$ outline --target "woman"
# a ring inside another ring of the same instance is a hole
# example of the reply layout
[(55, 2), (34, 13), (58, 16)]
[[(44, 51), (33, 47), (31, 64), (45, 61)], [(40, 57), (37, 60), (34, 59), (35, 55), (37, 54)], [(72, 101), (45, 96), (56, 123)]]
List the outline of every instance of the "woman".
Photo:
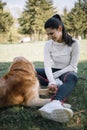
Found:
[(69, 108), (65, 108), (62, 104), (62, 103), (71, 93), (76, 85), (77, 81), (77, 67), (79, 55), (79, 45), (78, 41), (72, 38), (66, 31), (63, 23), (60, 16), (56, 14), (57, 15), (55, 15), (46, 21), (45, 25), (45, 29), (50, 40), (45, 44), (44, 51), (44, 64), (45, 72), (44, 69), (36, 69), (38, 77), (40, 81), (41, 85), (48, 85), (49, 90), (51, 90), (55, 92), (55, 94), (53, 98), (52, 97), (52, 101), (41, 108), (40, 107), (39, 111), (43, 117), (60, 122), (65, 122), (69, 120), (73, 115), (73, 111)]

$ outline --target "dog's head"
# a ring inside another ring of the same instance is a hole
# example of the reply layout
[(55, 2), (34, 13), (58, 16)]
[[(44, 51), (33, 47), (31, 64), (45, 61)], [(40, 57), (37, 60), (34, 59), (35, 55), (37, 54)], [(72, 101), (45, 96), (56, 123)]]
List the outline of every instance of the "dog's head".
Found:
[(10, 67), (9, 71), (17, 71), (15, 70), (21, 71), (25, 71), (27, 73), (36, 74), (36, 72), (33, 64), (25, 58), (23, 57), (17, 57), (15, 58), (14, 59), (12, 65)]

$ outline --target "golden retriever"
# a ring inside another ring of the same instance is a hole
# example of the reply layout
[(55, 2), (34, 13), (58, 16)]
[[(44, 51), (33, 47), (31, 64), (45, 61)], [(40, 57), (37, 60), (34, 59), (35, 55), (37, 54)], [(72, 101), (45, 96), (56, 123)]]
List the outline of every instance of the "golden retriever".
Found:
[(43, 98), (43, 99), (39, 97), (39, 92), (41, 92), (41, 94), (46, 94), (48, 93), (48, 89), (40, 89), (40, 87), (38, 79), (37, 79), (35, 70), (33, 64), (26, 59), (27, 58), (21, 57), (17, 57), (15, 58), (14, 58), (13, 62), (9, 69), (8, 73), (4, 76), (0, 78), (0, 107), (5, 107), (9, 106), (18, 105), (20, 104), (26, 106), (40, 106), (45, 105), (45, 104), (50, 102), (50, 98), (47, 99)]

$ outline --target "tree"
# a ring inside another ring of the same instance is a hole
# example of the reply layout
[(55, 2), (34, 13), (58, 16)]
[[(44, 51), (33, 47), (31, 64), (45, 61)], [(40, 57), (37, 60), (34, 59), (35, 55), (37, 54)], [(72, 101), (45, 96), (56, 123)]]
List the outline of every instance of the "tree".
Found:
[[(86, 0), (78, 0), (78, 2), (76, 2), (73, 9), (68, 13), (64, 13), (63, 20), (64, 18), (64, 22), (68, 32), (72, 34), (73, 36), (78, 37), (78, 35), (79, 35), (83, 36), (84, 34), (84, 38), (86, 38), (87, 30), (87, 12), (86, 7), (87, 9), (87, 4)], [(83, 8), (84, 6), (84, 10)]]
[(3, 11), (4, 7), (6, 4), (6, 2), (1, 3), (3, 2), (0, 0), (0, 12)]
[(84, 14), (83, 25), (84, 25), (82, 30), (83, 32), (84, 38), (86, 38), (87, 36), (87, 0), (83, 0), (82, 6), (81, 7), (84, 12)]
[(5, 1), (3, 4), (1, 0), (0, 0), (0, 33), (3, 32), (8, 32), (9, 31), (11, 26), (13, 23), (13, 18), (9, 12), (5, 12), (4, 9), (5, 4), (6, 5)]
[(19, 31), (23, 34), (29, 34), (32, 38), (32, 34), (34, 36), (34, 40), (38, 39), (36, 37), (37, 34), (41, 35), (39, 34), (44, 33), (44, 24), (45, 20), (54, 14), (54, 10), (52, 1), (50, 0), (49, 1), (45, 0), (27, 0), (26, 3), (25, 8), (23, 12), (21, 17), (18, 19), (19, 21), (20, 26)]

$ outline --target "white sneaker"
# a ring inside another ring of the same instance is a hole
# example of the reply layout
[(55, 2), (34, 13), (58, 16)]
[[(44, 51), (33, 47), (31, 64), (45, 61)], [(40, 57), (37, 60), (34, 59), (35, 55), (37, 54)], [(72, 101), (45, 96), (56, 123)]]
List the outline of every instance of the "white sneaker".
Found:
[(52, 120), (59, 122), (65, 122), (69, 121), (72, 116), (73, 116), (73, 112), (70, 108), (66, 108), (62, 106), (60, 101), (56, 100), (53, 100), (53, 101), (45, 105), (38, 110), (39, 112), (42, 116), (42, 117)]
[(71, 105), (66, 103), (61, 104), (63, 105), (63, 107), (67, 108), (71, 108)]

